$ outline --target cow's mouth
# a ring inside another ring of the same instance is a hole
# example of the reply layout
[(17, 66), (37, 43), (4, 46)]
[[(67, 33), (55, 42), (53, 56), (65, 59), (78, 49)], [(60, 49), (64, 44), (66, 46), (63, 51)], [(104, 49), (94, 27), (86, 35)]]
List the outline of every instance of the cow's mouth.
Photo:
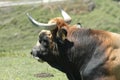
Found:
[(43, 60), (38, 57), (34, 56), (32, 57), (34, 58), (38, 61), (42, 63), (45, 62)]
[(37, 49), (33, 49), (31, 52), (32, 57), (38, 61), (40, 62), (44, 62), (44, 60), (43, 60), (39, 57), (37, 56), (38, 52), (38, 51), (35, 50)]

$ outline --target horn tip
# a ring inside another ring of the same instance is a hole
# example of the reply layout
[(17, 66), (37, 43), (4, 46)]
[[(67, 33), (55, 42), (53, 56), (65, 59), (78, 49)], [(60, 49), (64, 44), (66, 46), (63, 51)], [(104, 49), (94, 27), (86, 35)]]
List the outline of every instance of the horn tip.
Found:
[(29, 13), (26, 13), (27, 16), (29, 16)]

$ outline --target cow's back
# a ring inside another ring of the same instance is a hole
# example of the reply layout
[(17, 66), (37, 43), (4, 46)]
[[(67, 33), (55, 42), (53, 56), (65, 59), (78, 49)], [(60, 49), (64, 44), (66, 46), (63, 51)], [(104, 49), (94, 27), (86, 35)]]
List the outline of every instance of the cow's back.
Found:
[(106, 66), (111, 73), (112, 74), (114, 74), (112, 75), (116, 78), (112, 80), (120, 80), (120, 34), (112, 33), (111, 32), (112, 41), (113, 39), (113, 44), (112, 49), (107, 62), (106, 61)]

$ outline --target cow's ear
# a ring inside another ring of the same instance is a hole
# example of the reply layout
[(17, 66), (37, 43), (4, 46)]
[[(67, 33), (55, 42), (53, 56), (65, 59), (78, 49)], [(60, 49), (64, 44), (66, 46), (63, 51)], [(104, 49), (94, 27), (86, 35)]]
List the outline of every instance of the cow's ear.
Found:
[(58, 30), (57, 35), (57, 37), (63, 41), (66, 39), (67, 35), (67, 30), (64, 28), (60, 28), (62, 29)]

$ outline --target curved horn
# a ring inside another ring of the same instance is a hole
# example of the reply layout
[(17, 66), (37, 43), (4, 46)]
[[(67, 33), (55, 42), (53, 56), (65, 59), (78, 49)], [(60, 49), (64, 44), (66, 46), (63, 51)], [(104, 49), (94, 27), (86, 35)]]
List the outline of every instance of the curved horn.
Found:
[(52, 23), (48, 24), (38, 22), (29, 15), (29, 13), (27, 13), (28, 19), (36, 26), (41, 27), (45, 27), (45, 29), (50, 30), (56, 29), (55, 28), (57, 24), (56, 23)]
[(64, 10), (60, 8), (61, 13), (65, 21), (66, 22), (70, 24), (72, 19), (71, 18)]

